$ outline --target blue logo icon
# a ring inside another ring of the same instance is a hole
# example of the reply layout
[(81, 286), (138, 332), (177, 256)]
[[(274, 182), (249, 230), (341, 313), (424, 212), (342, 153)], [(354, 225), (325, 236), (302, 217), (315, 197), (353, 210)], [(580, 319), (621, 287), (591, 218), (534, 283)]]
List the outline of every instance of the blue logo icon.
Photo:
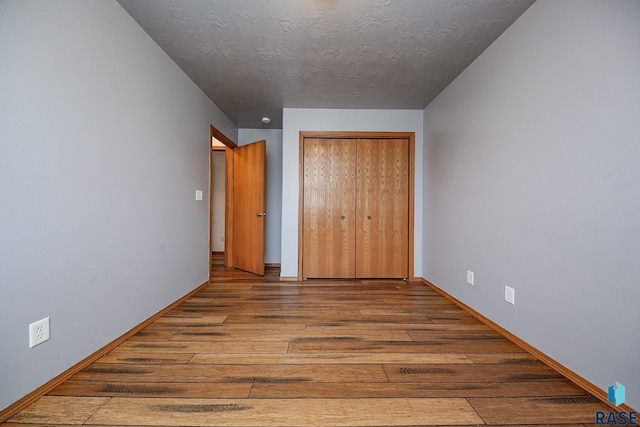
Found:
[[(607, 413), (603, 411), (596, 411), (595, 416), (595, 425), (611, 425), (634, 426), (639, 426), (638, 421), (638, 412), (634, 411), (620, 411), (614, 410)], [(625, 400), (625, 387), (617, 381), (608, 388), (608, 401), (616, 406), (622, 405)]]
[(616, 406), (623, 404), (625, 400), (625, 386), (616, 381), (615, 383), (608, 388), (608, 401)]

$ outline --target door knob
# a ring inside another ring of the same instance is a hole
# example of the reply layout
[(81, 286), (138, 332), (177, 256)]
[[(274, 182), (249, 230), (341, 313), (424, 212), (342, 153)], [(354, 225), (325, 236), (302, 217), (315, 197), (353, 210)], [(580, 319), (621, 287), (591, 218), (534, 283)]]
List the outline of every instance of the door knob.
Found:
[(256, 212), (256, 216), (260, 217), (265, 216), (266, 216), (266, 212)]

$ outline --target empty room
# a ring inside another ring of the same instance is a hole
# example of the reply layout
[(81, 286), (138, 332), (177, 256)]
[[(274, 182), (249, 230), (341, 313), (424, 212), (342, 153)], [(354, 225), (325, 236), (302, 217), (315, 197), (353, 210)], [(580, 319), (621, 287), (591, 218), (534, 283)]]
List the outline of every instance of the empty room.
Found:
[(640, 2), (636, 0), (54, 0), (0, 0), (0, 422), (9, 427), (36, 425), (163, 426), (333, 426), (434, 425), (553, 426), (640, 425), (640, 262)]

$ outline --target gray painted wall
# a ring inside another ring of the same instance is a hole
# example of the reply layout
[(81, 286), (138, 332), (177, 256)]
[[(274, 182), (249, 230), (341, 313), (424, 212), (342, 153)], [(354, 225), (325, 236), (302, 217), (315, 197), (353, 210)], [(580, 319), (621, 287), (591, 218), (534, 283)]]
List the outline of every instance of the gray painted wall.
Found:
[(281, 228), (282, 206), (282, 129), (238, 129), (238, 136), (239, 145), (244, 145), (261, 140), (266, 140), (266, 210), (267, 214), (266, 218), (265, 239), (265, 263), (280, 263), (281, 257)]
[[(209, 123), (236, 141), (237, 129), (171, 61), (115, 1), (5, 1), (0, 2), (0, 210), (0, 408), (4, 408), (193, 289), (208, 280), (208, 200), (195, 202), (195, 189), (208, 193)], [(51, 340), (29, 350), (27, 324), (47, 316), (51, 317)]]
[(422, 199), (423, 167), (423, 112), (418, 110), (312, 109), (304, 108), (284, 108), (283, 113), (283, 189), (282, 212), (282, 277), (297, 277), (298, 259), (298, 217), (299, 195), (299, 131), (364, 131), (415, 132), (415, 170), (414, 249), (414, 274), (418, 277), (422, 276), (422, 265), (423, 205)]
[[(640, 83), (640, 1), (539, 0), (425, 109), (425, 277), (604, 390), (616, 380), (626, 385), (627, 403), (640, 409), (640, 285)], [(503, 302), (505, 284), (516, 288), (516, 306)], [(475, 286), (466, 285), (466, 269), (475, 271)]]

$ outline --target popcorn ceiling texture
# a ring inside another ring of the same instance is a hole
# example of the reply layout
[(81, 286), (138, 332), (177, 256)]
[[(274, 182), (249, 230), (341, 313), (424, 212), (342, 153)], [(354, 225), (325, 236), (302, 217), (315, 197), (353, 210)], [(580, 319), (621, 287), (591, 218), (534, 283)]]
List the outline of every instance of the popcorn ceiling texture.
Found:
[(456, 77), (532, 4), (532, 0), (235, 0), (118, 0), (125, 9), (160, 46), (237, 126), (247, 128), (261, 128), (260, 117), (270, 115), (273, 128), (281, 127), (282, 107), (336, 108), (422, 109)]

